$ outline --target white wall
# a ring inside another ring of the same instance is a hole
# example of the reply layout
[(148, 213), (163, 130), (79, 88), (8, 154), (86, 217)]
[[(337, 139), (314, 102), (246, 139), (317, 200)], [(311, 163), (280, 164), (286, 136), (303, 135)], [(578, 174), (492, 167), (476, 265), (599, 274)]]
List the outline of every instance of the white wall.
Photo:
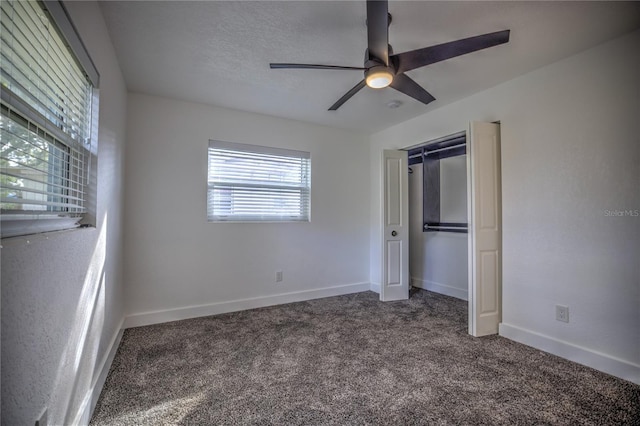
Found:
[[(367, 136), (300, 122), (138, 94), (129, 94), (128, 122), (125, 261), (125, 273), (128, 326), (137, 325), (340, 293), (368, 290), (369, 198), (369, 148)], [(311, 223), (208, 223), (206, 215), (206, 183), (207, 147), (209, 139), (287, 148), (311, 152), (312, 166)], [(275, 284), (275, 270), (283, 270), (284, 282)]]
[[(401, 148), (465, 129), (469, 121), (502, 121), (503, 260), (503, 314), (501, 334), (640, 383), (640, 340), (637, 333), (640, 320), (640, 216), (607, 217), (607, 211), (640, 209), (640, 146), (637, 127), (640, 108), (640, 31), (604, 44), (373, 135), (371, 157), (373, 186), (371, 205), (371, 281), (379, 283), (380, 157), (382, 148)], [(555, 321), (555, 304), (569, 305), (570, 324)]]
[(49, 424), (71, 424), (77, 420), (86, 423), (94, 384), (99, 390), (103, 363), (108, 365), (107, 359), (121, 327), (123, 316), (123, 306), (121, 278), (122, 206), (122, 164), (126, 115), (126, 89), (98, 5), (92, 2), (68, 2), (66, 6), (101, 75), (98, 148), (97, 228), (84, 229), (2, 240), (2, 307), (2, 425), (32, 425), (47, 406)]
[(467, 204), (467, 155), (460, 155), (446, 158), (440, 160), (440, 210), (441, 222), (463, 223), (467, 223), (468, 219)]
[[(423, 168), (421, 163), (411, 166), (413, 173), (409, 175), (409, 230), (410, 274), (413, 286), (425, 289), (465, 300), (468, 298), (468, 235), (463, 233), (439, 232), (423, 232)], [(466, 165), (466, 155), (440, 159), (440, 205), (441, 222), (467, 223)]]

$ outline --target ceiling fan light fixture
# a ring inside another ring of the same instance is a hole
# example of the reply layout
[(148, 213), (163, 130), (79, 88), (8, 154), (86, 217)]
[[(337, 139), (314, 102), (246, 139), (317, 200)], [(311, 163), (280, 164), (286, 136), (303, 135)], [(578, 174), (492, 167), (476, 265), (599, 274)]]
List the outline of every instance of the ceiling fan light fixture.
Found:
[(365, 79), (366, 85), (372, 88), (376, 89), (383, 88), (388, 86), (392, 83), (393, 79), (393, 74), (389, 68), (384, 66), (376, 66), (369, 69), (365, 72)]

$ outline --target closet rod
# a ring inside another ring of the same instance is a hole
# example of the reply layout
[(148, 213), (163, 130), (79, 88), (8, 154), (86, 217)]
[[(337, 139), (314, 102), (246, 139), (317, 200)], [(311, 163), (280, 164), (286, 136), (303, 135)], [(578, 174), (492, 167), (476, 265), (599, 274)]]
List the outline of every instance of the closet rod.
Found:
[(434, 225), (426, 224), (424, 225), (425, 229), (467, 229), (467, 226), (453, 225)]
[(449, 232), (468, 233), (468, 223), (447, 223), (443, 222), (441, 223), (430, 223), (424, 224), (423, 231), (432, 231)]
[(467, 228), (445, 227), (440, 227), (426, 226), (424, 230), (428, 232), (431, 231), (442, 232), (463, 233), (468, 233), (468, 229)]

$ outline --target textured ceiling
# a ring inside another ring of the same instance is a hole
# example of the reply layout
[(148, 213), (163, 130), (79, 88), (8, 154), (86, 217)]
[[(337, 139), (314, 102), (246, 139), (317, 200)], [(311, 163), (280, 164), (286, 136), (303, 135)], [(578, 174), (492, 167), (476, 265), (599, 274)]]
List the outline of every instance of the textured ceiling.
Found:
[[(270, 70), (268, 62), (291, 62), (362, 66), (367, 39), (365, 21), (366, 1), (304, 1), (300, 2), (190, 1), (103, 1), (101, 5), (129, 90), (350, 129), (372, 133), (493, 86), (640, 27), (640, 2), (471, 2), (391, 1), (388, 8), (394, 19), (389, 30), (390, 43), (396, 53), (499, 30), (512, 29), (509, 43), (411, 71), (409, 75), (437, 98), (427, 106), (390, 88), (375, 90), (366, 87), (335, 112), (326, 109), (363, 78), (360, 71), (308, 70)], [(385, 105), (393, 100), (401, 100), (403, 105), (393, 110)]]

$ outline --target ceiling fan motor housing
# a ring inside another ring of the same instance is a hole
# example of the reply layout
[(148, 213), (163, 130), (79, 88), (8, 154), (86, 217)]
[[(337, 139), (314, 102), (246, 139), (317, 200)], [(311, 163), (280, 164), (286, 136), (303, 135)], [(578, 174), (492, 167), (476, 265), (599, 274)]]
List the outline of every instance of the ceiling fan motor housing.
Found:
[[(389, 86), (392, 82), (396, 72), (394, 65), (390, 59), (389, 64), (385, 65), (383, 61), (369, 54), (369, 49), (365, 49), (365, 61), (364, 65), (365, 69), (364, 73), (366, 85), (372, 88), (383, 88)], [(389, 60), (393, 54), (393, 49), (391, 45), (388, 44)]]

